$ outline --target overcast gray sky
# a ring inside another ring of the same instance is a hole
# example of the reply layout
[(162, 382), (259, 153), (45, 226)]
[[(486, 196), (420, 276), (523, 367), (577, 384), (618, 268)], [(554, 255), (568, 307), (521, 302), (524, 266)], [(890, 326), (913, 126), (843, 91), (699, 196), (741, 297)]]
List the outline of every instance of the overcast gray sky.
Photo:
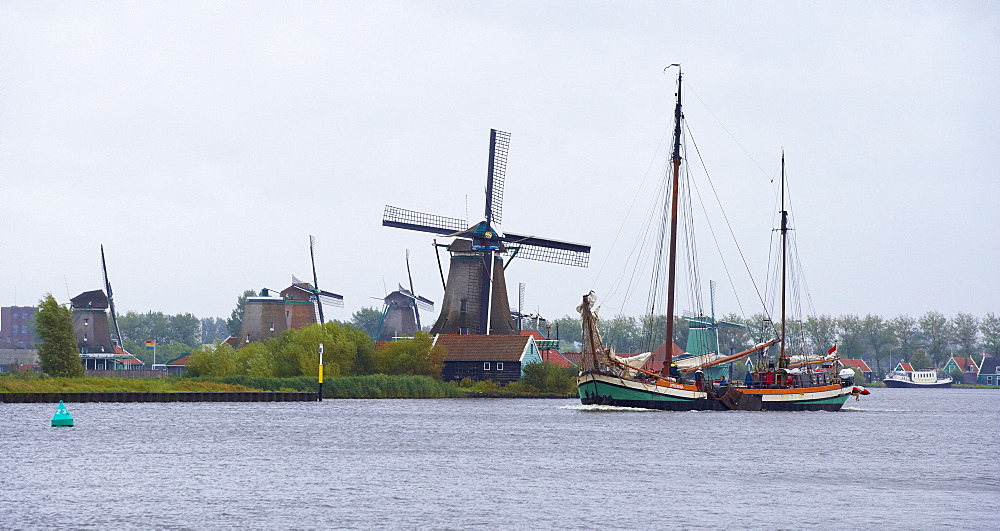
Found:
[[(754, 275), (764, 277), (781, 146), (786, 149), (799, 250), (815, 308), (820, 314), (1000, 312), (1000, 3), (991, 2), (41, 2), (0, 0), (0, 177), (5, 195), (0, 217), (0, 305), (33, 305), (48, 291), (65, 303), (70, 295), (102, 287), (98, 246), (103, 243), (119, 309), (226, 317), (244, 288), (287, 287), (291, 274), (310, 279), (308, 234), (316, 235), (320, 287), (346, 295), (347, 308), (328, 311), (328, 317), (344, 320), (405, 280), (404, 249), (411, 249), (416, 291), (438, 302), (443, 294), (429, 235), (380, 226), (385, 204), (460, 218), (481, 220), (490, 127), (512, 133), (501, 229), (593, 245), (590, 269), (515, 260), (506, 273), (513, 302), (519, 281), (526, 283), (526, 307), (551, 319), (573, 313), (580, 295), (594, 288), (613, 312), (641, 313), (642, 298), (626, 306), (612, 285), (622, 269), (666, 154), (676, 77), (663, 66), (684, 64), (687, 120)], [(703, 281), (719, 280), (719, 312), (739, 311), (731, 293), (753, 303), (744, 279), (732, 285), (713, 261), (719, 254), (710, 236), (699, 236)]]

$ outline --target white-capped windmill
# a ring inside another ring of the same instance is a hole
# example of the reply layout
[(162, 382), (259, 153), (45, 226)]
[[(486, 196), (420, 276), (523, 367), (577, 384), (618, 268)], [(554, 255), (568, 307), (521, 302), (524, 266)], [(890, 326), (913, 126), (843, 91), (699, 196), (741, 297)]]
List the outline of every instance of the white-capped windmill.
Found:
[(414, 288), (409, 259), (410, 250), (406, 249), (406, 261), (409, 289), (399, 285), (397, 290), (385, 296), (381, 321), (375, 335), (376, 341), (390, 341), (393, 337), (404, 336), (411, 336), (418, 330), (422, 329), (419, 312), (423, 310), (429, 312), (434, 312), (434, 303), (425, 297), (417, 295)]
[(440, 315), (431, 330), (431, 334), (518, 334), (517, 327), (512, 318), (506, 288), (502, 253), (509, 255), (508, 264), (515, 256), (553, 263), (586, 267), (589, 259), (590, 246), (512, 233), (500, 234), (493, 225), (501, 223), (504, 180), (510, 133), (491, 129), (486, 192), (485, 220), (470, 227), (465, 220), (417, 212), (387, 205), (384, 212), (383, 225), (456, 238), (447, 248), (451, 254), (450, 268)]

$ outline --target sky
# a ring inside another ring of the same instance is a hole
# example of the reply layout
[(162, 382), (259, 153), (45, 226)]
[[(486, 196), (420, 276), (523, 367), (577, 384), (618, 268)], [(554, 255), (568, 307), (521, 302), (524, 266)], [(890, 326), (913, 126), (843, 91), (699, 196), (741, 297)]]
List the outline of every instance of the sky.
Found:
[(380, 226), (385, 205), (476, 221), (482, 220), (490, 128), (511, 132), (501, 230), (592, 245), (588, 269), (515, 259), (505, 273), (513, 307), (518, 285), (525, 283), (525, 310), (551, 319), (574, 314), (581, 295), (593, 289), (610, 313), (643, 314), (645, 294), (626, 299), (622, 279), (644, 278), (629, 262), (666, 165), (676, 84), (675, 62), (682, 65), (691, 175), (706, 174), (715, 190), (740, 248), (735, 252), (724, 221), (710, 221), (721, 243), (698, 232), (701, 282), (718, 281), (717, 312), (757, 313), (749, 269), (760, 285), (766, 276), (782, 147), (785, 153), (798, 253), (814, 312), (822, 314), (1000, 313), (1000, 4), (996, 2), (557, 2), (44, 2), (0, 0), (0, 175), (5, 201), (0, 213), (0, 305), (33, 305), (48, 292), (60, 301), (102, 286), (99, 246), (104, 245), (117, 309), (227, 317), (244, 289), (284, 289), (295, 276), (310, 279), (309, 235), (315, 235), (319, 287), (345, 295), (346, 308), (327, 310), (327, 318), (344, 320), (406, 282), (405, 249), (410, 249), (415, 291), (439, 303), (443, 292), (431, 235)]

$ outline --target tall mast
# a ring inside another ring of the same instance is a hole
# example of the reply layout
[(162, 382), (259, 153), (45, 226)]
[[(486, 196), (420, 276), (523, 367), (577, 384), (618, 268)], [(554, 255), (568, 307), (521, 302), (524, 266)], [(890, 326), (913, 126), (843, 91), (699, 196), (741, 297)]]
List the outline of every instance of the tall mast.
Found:
[(781, 238), (781, 250), (782, 254), (781, 263), (782, 270), (781, 289), (781, 342), (779, 363), (779, 367), (784, 367), (787, 365), (785, 340), (786, 336), (786, 306), (787, 246), (786, 242), (787, 236), (787, 212), (785, 209), (785, 160), (783, 148), (782, 148), (781, 171), (781, 226), (780, 230)]
[(679, 170), (682, 161), (680, 147), (681, 138), (682, 102), (681, 96), (682, 82), (682, 75), (679, 64), (676, 64), (678, 71), (674, 131), (674, 140), (672, 160), (673, 167), (672, 180), (671, 209), (668, 278), (666, 318), (666, 330), (665, 355), (663, 373), (668, 374), (672, 361), (674, 318), (674, 296), (675, 290), (677, 233), (679, 182)]

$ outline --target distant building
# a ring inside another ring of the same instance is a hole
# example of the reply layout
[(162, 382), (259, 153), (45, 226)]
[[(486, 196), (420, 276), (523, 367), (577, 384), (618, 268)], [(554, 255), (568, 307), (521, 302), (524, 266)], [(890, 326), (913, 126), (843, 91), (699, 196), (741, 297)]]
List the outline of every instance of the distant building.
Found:
[(873, 372), (871, 369), (863, 359), (849, 359), (843, 358), (839, 360), (843, 366), (847, 367), (856, 368), (860, 370), (867, 381), (872, 381), (873, 376)]
[(523, 375), (523, 367), (530, 363), (540, 363), (542, 360), (533, 337), (522, 335), (452, 335), (440, 334), (435, 337), (435, 345), (442, 345), (446, 350), (442, 375), (442, 381), (457, 381), (467, 378), (478, 381), (490, 380), (504, 384), (519, 380)]
[(271, 338), (280, 337), (286, 330), (304, 328), (310, 324), (319, 322), (316, 301), (312, 286), (307, 283), (294, 283), (279, 293), (263, 288), (259, 296), (248, 297), (244, 304), (244, 313), (241, 330), (234, 348), (240, 348), (252, 342), (262, 342)]
[(36, 341), (34, 333), (34, 318), (39, 308), (33, 307), (10, 306), (0, 308), (0, 341), (6, 341), (16, 349), (33, 349)]
[(545, 339), (539, 331), (535, 330), (522, 330), (520, 335), (530, 336), (534, 339), (542, 361), (551, 363), (566, 368), (579, 366), (581, 353), (574, 353), (564, 354), (559, 350), (559, 340), (553, 340)]
[(412, 298), (404, 294), (400, 289), (385, 296), (384, 301), (385, 306), (382, 324), (376, 341), (382, 342), (391, 341), (393, 337), (413, 336), (418, 329), (415, 316), (416, 306)]
[(944, 374), (950, 375), (954, 371), (958, 370), (963, 373), (963, 377), (961, 381), (957, 381), (954, 383), (973, 384), (977, 383), (979, 370), (978, 364), (971, 357), (956, 357), (952, 356), (944, 366), (943, 370)]
[(985, 357), (982, 362), (979, 368), (977, 378), (977, 383), (984, 385), (1000, 385), (1000, 358), (994, 357)]
[(38, 365), (39, 361), (36, 349), (14, 348), (8, 343), (4, 341), (0, 341), (0, 373), (13, 372), (22, 372), (26, 370), (30, 370)]

